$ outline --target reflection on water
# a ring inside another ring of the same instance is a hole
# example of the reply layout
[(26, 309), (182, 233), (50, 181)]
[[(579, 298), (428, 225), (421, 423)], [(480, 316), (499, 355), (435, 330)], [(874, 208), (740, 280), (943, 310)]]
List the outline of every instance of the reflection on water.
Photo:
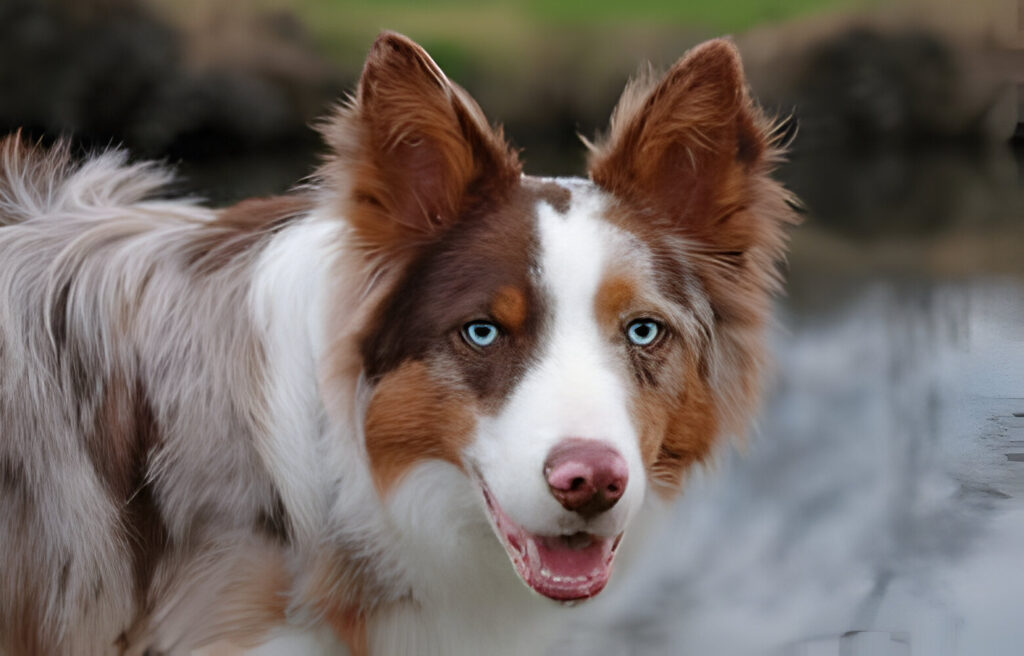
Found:
[(961, 227), (976, 229), (1012, 222), (1021, 216), (1007, 210), (1015, 205), (1020, 210), (1019, 158), (1024, 152), (1016, 153), (1004, 144), (942, 144), (910, 150), (896, 147), (866, 146), (838, 154), (834, 151), (807, 146), (793, 154), (791, 162), (781, 170), (782, 177), (814, 214), (814, 223), (859, 238), (922, 237)]
[(777, 375), (757, 434), (744, 455), (729, 453), (715, 471), (694, 478), (669, 527), (655, 542), (638, 575), (625, 583), (619, 606), (609, 610), (609, 622), (568, 639), (571, 653), (608, 654), (839, 655), (837, 637), (852, 630), (889, 632), (909, 641), (911, 653), (935, 656), (1017, 654), (1024, 637), (1017, 606), (1024, 583), (1024, 464), (1006, 458), (1024, 446), (1024, 398), (1024, 287), (1014, 282), (908, 283), (871, 279), (825, 316), (789, 313), (777, 338)]

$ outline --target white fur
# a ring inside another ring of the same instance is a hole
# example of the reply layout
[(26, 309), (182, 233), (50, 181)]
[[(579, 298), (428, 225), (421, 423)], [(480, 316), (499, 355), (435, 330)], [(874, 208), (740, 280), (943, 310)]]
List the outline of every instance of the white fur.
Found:
[[(487, 520), (479, 490), (472, 481), (450, 464), (434, 461), (422, 463), (409, 472), (391, 498), (388, 509), (396, 525), (402, 527), (397, 541), (412, 584), (412, 598), (377, 618), (369, 632), (380, 654), (422, 654), (451, 655), (540, 653), (561, 621), (564, 608), (535, 594), (521, 582)], [(531, 626), (528, 632), (521, 630), (524, 625)]]
[[(339, 642), (329, 628), (325, 627), (314, 629), (281, 628), (275, 631), (270, 639), (257, 647), (245, 651), (246, 656), (343, 656), (348, 653), (347, 648)], [(221, 656), (218, 652), (211, 651), (201, 651), (193, 656)]]
[(600, 332), (595, 311), (595, 298), (612, 252), (630, 243), (627, 236), (602, 219), (605, 199), (600, 192), (574, 184), (573, 202), (564, 216), (545, 203), (537, 205), (540, 251), (538, 279), (552, 301), (552, 322), (538, 363), (531, 368), (498, 416), (482, 418), (478, 435), (469, 455), (500, 505), (511, 518), (533, 534), (552, 535), (583, 530), (583, 518), (565, 510), (551, 494), (543, 474), (544, 462), (554, 446), (566, 438), (596, 439), (616, 449), (626, 460), (630, 476), (624, 495), (616, 505), (587, 527), (589, 531), (611, 537), (619, 533), (643, 503), (645, 476), (637, 441), (637, 433), (629, 414), (627, 388), (614, 351), (623, 345), (610, 341)]
[(265, 355), (268, 365), (268, 388), (267, 432), (258, 446), (261, 456), (277, 485), (297, 538), (308, 543), (321, 530), (327, 507), (328, 474), (324, 470), (317, 437), (323, 432), (324, 416), (318, 382), (318, 364), (323, 356), (327, 282), (333, 252), (339, 240), (340, 223), (315, 214), (284, 231), (266, 248), (255, 267), (256, 275), (250, 295), (254, 322), (263, 331)]

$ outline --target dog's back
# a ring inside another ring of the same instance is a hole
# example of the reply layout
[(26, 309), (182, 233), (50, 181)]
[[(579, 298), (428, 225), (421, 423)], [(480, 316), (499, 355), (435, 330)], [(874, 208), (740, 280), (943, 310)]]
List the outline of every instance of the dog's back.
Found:
[[(256, 425), (261, 421), (250, 385), (263, 357), (247, 314), (251, 266), (260, 249), (252, 247), (307, 206), (301, 199), (246, 210), (249, 223), (184, 202), (154, 199), (171, 176), (157, 166), (127, 164), (122, 154), (109, 153), (75, 166), (62, 145), (46, 151), (11, 137), (0, 143), (0, 332), (0, 548), (5, 556), (0, 585), (0, 644), (9, 654), (104, 653), (115, 648), (110, 638), (128, 629), (128, 619), (144, 614), (151, 586), (162, 585), (166, 594), (195, 583), (191, 578), (217, 579), (235, 558), (214, 566), (198, 562), (204, 553), (237, 548), (241, 559), (268, 558), (283, 529), (280, 506), (251, 446)], [(152, 581), (172, 574), (178, 581)]]
[[(132, 605), (130, 552), (142, 537), (128, 515), (144, 516), (145, 493), (126, 508), (128, 497), (142, 482), (141, 444), (109, 445), (107, 437), (135, 442), (138, 427), (127, 424), (146, 422), (149, 408), (135, 406), (135, 380), (127, 378), (122, 361), (131, 350), (109, 322), (107, 308), (121, 302), (132, 272), (108, 265), (126, 256), (119, 252), (127, 239), (153, 229), (133, 207), (165, 182), (165, 174), (154, 169), (126, 166), (110, 155), (74, 171), (65, 147), (44, 151), (10, 136), (0, 146), (0, 330), (0, 487), (0, 546), (4, 553), (4, 574), (0, 579), (0, 633), (10, 653), (57, 653), (65, 643), (88, 645), (76, 631), (78, 626), (94, 627), (99, 632), (115, 628)], [(107, 220), (116, 212), (124, 215), (116, 221)]]

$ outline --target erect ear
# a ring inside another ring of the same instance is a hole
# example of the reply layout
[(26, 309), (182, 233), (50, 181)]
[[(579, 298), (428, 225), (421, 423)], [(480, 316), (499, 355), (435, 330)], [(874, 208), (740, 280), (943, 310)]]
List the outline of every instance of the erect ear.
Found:
[(628, 213), (670, 237), (663, 242), (669, 255), (696, 275), (712, 303), (716, 337), (706, 375), (714, 391), (720, 425), (725, 432), (741, 432), (756, 403), (765, 356), (763, 347), (764, 327), (769, 315), (771, 294), (779, 289), (778, 263), (785, 251), (785, 226), (796, 223), (793, 197), (769, 175), (778, 152), (768, 124), (748, 96), (738, 53), (729, 41), (717, 40), (702, 44), (685, 55), (660, 81), (646, 75), (628, 85), (613, 115), (609, 135), (597, 145), (590, 145), (589, 172), (594, 182), (621, 199)]
[(359, 245), (378, 253), (392, 252), (430, 240), (452, 224), (467, 207), (479, 199), (499, 195), (519, 179), (521, 168), (515, 153), (508, 147), (499, 129), (491, 129), (477, 104), (461, 88), (449, 81), (424, 49), (402, 35), (386, 32), (379, 35), (368, 55), (354, 99), (322, 130), (334, 153), (321, 175), (339, 192), (340, 211), (355, 229)]
[(594, 183), (680, 227), (687, 234), (724, 251), (744, 251), (751, 234), (742, 228), (723, 233), (717, 228), (747, 203), (747, 182), (770, 147), (770, 138), (761, 118), (748, 96), (739, 55), (732, 43), (722, 39), (705, 42), (688, 53), (675, 64), (659, 82), (648, 73), (629, 83), (613, 114), (608, 136), (596, 145), (590, 145), (588, 171)]

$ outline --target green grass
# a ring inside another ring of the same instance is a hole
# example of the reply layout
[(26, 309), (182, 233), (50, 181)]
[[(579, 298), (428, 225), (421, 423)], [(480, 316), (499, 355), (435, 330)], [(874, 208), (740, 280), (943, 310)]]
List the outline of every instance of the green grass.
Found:
[(371, 3), (343, 0), (278, 0), (275, 4), (294, 7), (302, 14), (321, 22), (336, 23), (348, 16), (360, 20), (376, 14), (382, 18), (397, 17), (403, 13), (430, 22), (429, 15), (446, 18), (456, 12), (489, 23), (488, 15), (507, 16), (514, 15), (526, 22), (542, 26), (546, 24), (619, 24), (668, 23), (681, 26), (696, 25), (707, 28), (727, 31), (745, 29), (760, 23), (782, 20), (823, 10), (849, 8), (869, 4), (869, 0), (576, 0), (437, 0), (430, 2), (411, 0), (381, 0)]
[(865, 1), (851, 0), (719, 0), (715, 1), (645, 0), (564, 0), (560, 2), (545, 2), (541, 0), (528, 0), (529, 10), (537, 19), (547, 21), (593, 23), (647, 23), (672, 24), (680, 26), (697, 26), (713, 30), (731, 32), (746, 29), (762, 23), (779, 21), (823, 10), (840, 9), (866, 5)]
[(499, 60), (532, 44), (538, 39), (557, 38), (557, 30), (564, 30), (675, 29), (707, 33), (735, 33), (763, 23), (776, 22), (819, 12), (848, 9), (877, 4), (878, 0), (566, 0), (556, 2), (541, 0), (443, 0), (428, 2), (409, 0), (380, 0), (370, 3), (347, 0), (256, 0), (261, 6), (285, 8), (295, 11), (311, 30), (320, 45), (334, 58), (351, 56), (363, 50), (377, 32), (386, 28), (407, 33), (428, 46), (463, 50), (455, 59), (471, 54)]

